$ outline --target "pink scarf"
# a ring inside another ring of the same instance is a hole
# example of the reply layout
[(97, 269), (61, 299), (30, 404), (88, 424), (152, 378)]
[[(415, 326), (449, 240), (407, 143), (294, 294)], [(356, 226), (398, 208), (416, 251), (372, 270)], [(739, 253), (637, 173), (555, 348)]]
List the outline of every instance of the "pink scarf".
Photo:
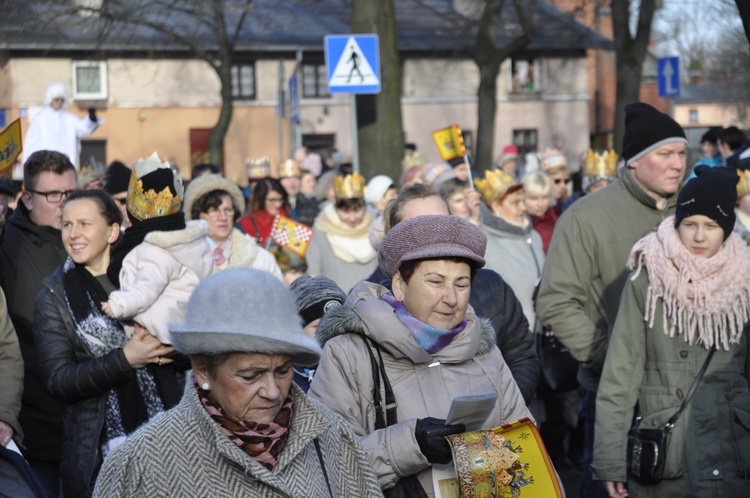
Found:
[(288, 430), (291, 423), (293, 399), (290, 391), (280, 411), (271, 424), (258, 424), (253, 422), (235, 421), (228, 417), (222, 407), (215, 403), (208, 395), (208, 391), (204, 391), (196, 383), (196, 388), (202, 404), (210, 416), (218, 425), (222, 433), (249, 455), (269, 470), (273, 471), (279, 460), (282, 451), (288, 439)]
[(648, 235), (637, 242), (632, 248), (628, 264), (630, 270), (638, 268), (630, 280), (635, 280), (644, 265), (648, 270), (649, 283), (644, 320), (648, 321), (649, 328), (653, 327), (657, 300), (663, 300), (663, 314), (664, 332), (671, 337), (679, 335), (689, 344), (702, 343), (706, 349), (722, 346), (727, 351), (730, 344), (738, 344), (745, 325), (750, 319), (750, 250), (735, 233), (731, 234), (716, 254), (708, 259), (692, 255), (682, 243), (674, 226), (674, 215), (661, 222), (656, 232)]

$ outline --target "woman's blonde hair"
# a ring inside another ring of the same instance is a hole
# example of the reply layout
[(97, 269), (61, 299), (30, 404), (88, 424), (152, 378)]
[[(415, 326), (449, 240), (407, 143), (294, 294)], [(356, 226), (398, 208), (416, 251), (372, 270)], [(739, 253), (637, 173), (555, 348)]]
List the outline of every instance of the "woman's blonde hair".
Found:
[(552, 181), (546, 173), (539, 171), (536, 171), (525, 174), (522, 180), (524, 188), (525, 196), (535, 198), (544, 197), (548, 197), (552, 200), (554, 197), (552, 187)]

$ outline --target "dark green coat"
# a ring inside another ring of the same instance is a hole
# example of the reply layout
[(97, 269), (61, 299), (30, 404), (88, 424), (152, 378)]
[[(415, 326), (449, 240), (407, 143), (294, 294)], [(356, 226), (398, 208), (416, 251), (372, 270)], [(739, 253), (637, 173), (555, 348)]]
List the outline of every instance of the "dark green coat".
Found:
[[(636, 402), (640, 408), (643, 428), (661, 428), (678, 409), (708, 354), (707, 349), (701, 345), (690, 346), (679, 335), (672, 338), (664, 333), (662, 301), (657, 301), (654, 326), (651, 330), (644, 321), (648, 279), (645, 267), (636, 280), (627, 282), (614, 328), (599, 387), (597, 401), (593, 471), (596, 479), (622, 482), (626, 481), (626, 456), (627, 434), (632, 422)], [(646, 487), (629, 482), (630, 497), (715, 497), (730, 498), (750, 496), (750, 402), (747, 331), (747, 326), (739, 344), (730, 346), (730, 351), (716, 350), (701, 383), (672, 431), (668, 448), (664, 480), (656, 486)]]

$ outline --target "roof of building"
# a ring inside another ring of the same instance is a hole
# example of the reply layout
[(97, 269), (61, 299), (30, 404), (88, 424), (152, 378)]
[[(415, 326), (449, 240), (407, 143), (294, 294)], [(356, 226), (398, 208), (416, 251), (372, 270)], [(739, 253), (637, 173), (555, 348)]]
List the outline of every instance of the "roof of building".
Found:
[[(17, 0), (6, 14), (6, 19), (0, 26), (0, 48), (18, 51), (41, 51), (48, 52), (78, 50), (155, 51), (160, 50), (185, 51), (185, 46), (146, 26), (117, 25), (97, 17), (66, 16), (55, 10), (57, 4), (46, 1)], [(237, 50), (262, 52), (303, 50), (322, 51), (324, 35), (350, 33), (348, 4), (339, 0), (255, 0), (238, 39)], [(476, 43), (477, 20), (459, 12), (454, 6), (471, 3), (466, 0), (396, 0), (395, 4), (397, 21), (397, 37), (399, 50), (419, 53), (442, 52), (468, 53)], [(536, 9), (536, 34), (527, 50), (544, 51), (572, 51), (590, 48), (612, 49), (612, 42), (544, 1), (539, 0)], [(188, 39), (207, 49), (216, 46), (216, 33), (209, 22), (196, 22), (196, 16), (175, 10), (167, 11), (156, 1), (145, 2), (144, 18), (156, 23), (166, 21), (172, 26), (178, 26)], [(496, 46), (503, 46), (522, 33), (512, 2), (507, 2), (497, 21)], [(226, 16), (228, 26), (238, 18), (238, 14), (229, 12)], [(187, 0), (182, 5), (195, 5)], [(198, 2), (209, 6), (212, 2)], [(114, 0), (105, 5), (117, 4)]]
[(681, 85), (680, 96), (674, 98), (675, 104), (706, 104), (710, 103), (721, 104), (746, 103), (750, 103), (750, 85), (741, 83), (710, 82), (712, 83), (703, 83), (685, 84)]

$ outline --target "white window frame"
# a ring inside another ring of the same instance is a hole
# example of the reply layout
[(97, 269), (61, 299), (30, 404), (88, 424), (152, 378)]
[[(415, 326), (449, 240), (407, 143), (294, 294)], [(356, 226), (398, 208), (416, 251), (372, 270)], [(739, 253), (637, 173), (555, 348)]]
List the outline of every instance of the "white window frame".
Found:
[[(72, 62), (72, 80), (73, 100), (106, 100), (108, 96), (107, 66), (106, 61), (79, 60)], [(77, 85), (77, 67), (99, 67), (100, 86), (101, 90), (100, 92), (79, 92)]]

